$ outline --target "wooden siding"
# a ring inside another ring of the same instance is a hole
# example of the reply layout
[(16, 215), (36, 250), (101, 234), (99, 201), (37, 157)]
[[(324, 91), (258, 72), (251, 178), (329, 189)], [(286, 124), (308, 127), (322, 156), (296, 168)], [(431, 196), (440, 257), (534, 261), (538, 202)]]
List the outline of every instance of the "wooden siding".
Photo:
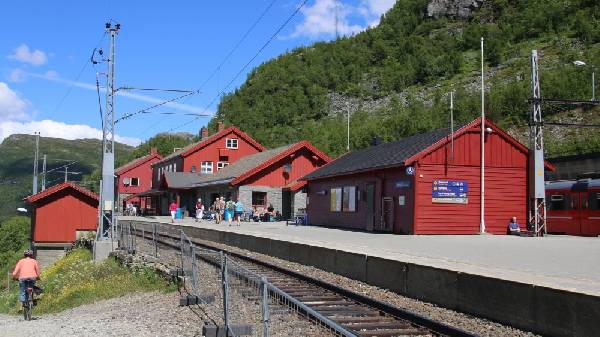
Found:
[[(480, 132), (475, 128), (454, 139), (454, 158), (452, 159), (451, 144), (448, 142), (441, 148), (425, 156), (418, 162), (422, 164), (446, 164), (480, 166)], [(512, 144), (508, 142), (500, 135), (496, 133), (486, 135), (485, 157), (486, 159), (486, 166), (497, 167), (509, 167), (527, 168), (527, 153), (521, 151)]]
[[(415, 234), (475, 234), (479, 232), (480, 214), (480, 167), (469, 166), (421, 165), (418, 170), (419, 177), (417, 178), (418, 190), (416, 197), (417, 201), (418, 213), (415, 223)], [(525, 225), (527, 212), (527, 185), (526, 170), (517, 168), (500, 168), (486, 167), (485, 208), (486, 231), (495, 234), (506, 234), (507, 224), (512, 216), (516, 216), (521, 224)], [(469, 183), (468, 198), (468, 204), (441, 204), (432, 202), (432, 182), (439, 179), (458, 180), (465, 180)]]
[[(317, 168), (325, 164), (323, 160), (313, 158), (314, 154), (306, 148), (301, 148), (263, 170), (241, 183), (244, 185), (278, 187), (283, 187), (314, 171)], [(288, 173), (284, 172), (284, 167), (287, 163), (291, 165), (291, 171)]]
[[(119, 194), (135, 194), (147, 191), (152, 188), (152, 183), (153, 179), (152, 174), (153, 171), (151, 166), (160, 160), (160, 158), (156, 157), (142, 164), (131, 169), (118, 176), (117, 181), (117, 190)], [(124, 178), (138, 178), (139, 182), (139, 186), (124, 186)]]
[[(218, 138), (217, 140), (195, 152), (191, 153), (183, 159), (183, 172), (191, 172), (192, 166), (196, 166), (196, 172), (200, 172), (201, 166), (201, 162), (206, 161), (213, 161), (213, 173), (217, 171), (217, 162), (220, 161), (219, 157), (224, 155), (228, 157), (227, 162), (230, 164), (245, 156), (261, 152), (261, 150), (256, 148), (255, 146), (232, 131)], [(226, 149), (226, 139), (233, 138), (238, 139), (238, 149)]]
[[(381, 222), (382, 202), (382, 197), (391, 197), (395, 205), (393, 233), (412, 233), (413, 223), (413, 213), (414, 207), (413, 200), (414, 177), (405, 175), (405, 167), (401, 167), (329, 178), (318, 180), (310, 181), (308, 185), (308, 205), (309, 221), (310, 225), (328, 226), (353, 229), (367, 230), (367, 214), (366, 189), (368, 184), (375, 184), (374, 203), (374, 226), (376, 231), (377, 224)], [(356, 203), (356, 212), (330, 212), (330, 189), (345, 186), (357, 186), (357, 194), (362, 195)], [(408, 180), (412, 183), (410, 188), (396, 188), (396, 182), (400, 180)], [(398, 196), (405, 196), (405, 206), (398, 205)], [(325, 195), (320, 194), (320, 191), (326, 191)]]
[(96, 230), (97, 226), (98, 206), (98, 201), (71, 189), (65, 189), (54, 194), (34, 205), (33, 232), (33, 238), (34, 242), (72, 242), (76, 240), (76, 230)]

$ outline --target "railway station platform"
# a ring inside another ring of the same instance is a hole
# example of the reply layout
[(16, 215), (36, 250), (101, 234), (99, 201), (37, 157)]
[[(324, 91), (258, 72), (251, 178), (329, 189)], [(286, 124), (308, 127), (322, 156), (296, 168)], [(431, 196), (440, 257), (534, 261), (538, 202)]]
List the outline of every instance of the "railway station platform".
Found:
[(205, 221), (195, 222), (191, 217), (171, 223), (169, 217), (144, 218), (136, 217), (120, 217), (120, 221), (131, 221), (142, 224), (157, 223), (173, 225), (198, 238), (221, 243), (312, 266), (412, 297), (545, 335), (572, 336), (594, 335), (600, 328), (600, 237), (549, 236), (541, 238), (487, 235), (441, 236), (413, 236), (360, 232), (321, 227), (288, 225), (284, 222), (263, 223), (243, 222), (239, 227)]

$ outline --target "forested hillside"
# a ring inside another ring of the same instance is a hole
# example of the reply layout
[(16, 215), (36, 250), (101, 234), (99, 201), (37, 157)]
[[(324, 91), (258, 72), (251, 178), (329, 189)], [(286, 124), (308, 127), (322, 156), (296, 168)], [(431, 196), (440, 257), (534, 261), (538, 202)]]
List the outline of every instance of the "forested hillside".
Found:
[[(35, 137), (31, 135), (14, 134), (6, 138), (0, 145), (0, 221), (16, 214), (16, 208), (22, 204), (22, 199), (32, 193), (33, 160), (35, 147)], [(40, 154), (39, 171), (42, 172), (42, 155), (47, 154), (47, 170), (52, 172), (47, 174), (47, 188), (64, 181), (64, 168), (56, 169), (74, 161), (77, 161), (68, 167), (68, 172), (75, 173), (69, 175), (69, 180), (76, 181), (82, 180), (82, 176), (88, 174), (100, 166), (101, 156), (101, 141), (94, 139), (69, 140), (45, 137), (41, 137), (39, 144)], [(116, 143), (116, 157), (117, 163), (129, 159), (133, 148), (124, 144)], [(100, 184), (98, 180), (93, 181), (89, 180), (86, 187), (94, 187)], [(38, 189), (41, 189), (41, 174), (38, 180)]]
[[(356, 35), (296, 49), (261, 65), (252, 71), (242, 86), (224, 97), (210, 126), (214, 131), (216, 120), (240, 126), (265, 146), (274, 147), (306, 138), (331, 155), (338, 155), (345, 151), (346, 123), (347, 110), (351, 112), (351, 147), (355, 149), (367, 146), (374, 135), (389, 141), (448, 124), (448, 92), (455, 91), (455, 114), (457, 122), (465, 122), (478, 116), (480, 110), (479, 81), (479, 49), (481, 36), (485, 37), (486, 83), (486, 109), (488, 117), (497, 123), (518, 133), (527, 125), (530, 106), (526, 99), (530, 97), (530, 49), (540, 50), (542, 93), (544, 97), (590, 100), (591, 96), (591, 71), (589, 67), (575, 67), (572, 61), (583, 60), (588, 64), (600, 64), (600, 2), (593, 0), (514, 0), (458, 1), (398, 0), (394, 7), (382, 17), (380, 25)], [(600, 131), (587, 129), (569, 133), (570, 139), (563, 139), (564, 132), (549, 130), (547, 137), (549, 155), (600, 150)], [(545, 118), (573, 119), (578, 122), (590, 119), (599, 111), (585, 108), (566, 114), (571, 107), (543, 106)], [(469, 3), (462, 12), (457, 12), (455, 7)]]

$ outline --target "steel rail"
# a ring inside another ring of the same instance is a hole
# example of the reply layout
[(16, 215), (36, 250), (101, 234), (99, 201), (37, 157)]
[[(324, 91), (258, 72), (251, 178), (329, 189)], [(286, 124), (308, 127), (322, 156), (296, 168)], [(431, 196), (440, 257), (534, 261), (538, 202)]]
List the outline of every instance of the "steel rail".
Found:
[[(196, 238), (190, 238), (190, 241), (196, 245), (212, 251), (221, 251), (231, 256), (260, 266), (277, 272), (315, 286), (329, 291), (380, 311), (391, 316), (404, 320), (436, 333), (441, 336), (456, 337), (477, 337), (478, 335), (450, 325), (432, 319), (408, 310), (400, 308), (384, 302), (364, 295), (338, 285), (305, 275), (283, 267), (252, 257), (226, 249), (209, 244)], [(158, 236), (176, 241), (181, 240), (175, 234), (160, 232)], [(179, 245), (160, 240), (163, 244), (179, 250)], [(207, 262), (216, 265), (216, 261), (209, 261), (211, 259), (200, 257)], [(169, 225), (160, 223), (164, 226)]]

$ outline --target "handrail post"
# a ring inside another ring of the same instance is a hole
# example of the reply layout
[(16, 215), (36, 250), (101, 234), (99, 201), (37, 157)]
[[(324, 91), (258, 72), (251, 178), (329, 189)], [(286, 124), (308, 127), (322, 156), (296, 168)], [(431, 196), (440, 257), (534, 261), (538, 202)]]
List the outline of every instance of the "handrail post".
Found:
[(269, 309), (267, 281), (266, 277), (262, 276), (261, 279), (262, 299), (263, 333), (263, 337), (269, 337)]
[(221, 251), (221, 272), (223, 292), (223, 306), (224, 322), (226, 330), (226, 336), (229, 336), (229, 331), (228, 308), (228, 286), (227, 263), (227, 255)]

